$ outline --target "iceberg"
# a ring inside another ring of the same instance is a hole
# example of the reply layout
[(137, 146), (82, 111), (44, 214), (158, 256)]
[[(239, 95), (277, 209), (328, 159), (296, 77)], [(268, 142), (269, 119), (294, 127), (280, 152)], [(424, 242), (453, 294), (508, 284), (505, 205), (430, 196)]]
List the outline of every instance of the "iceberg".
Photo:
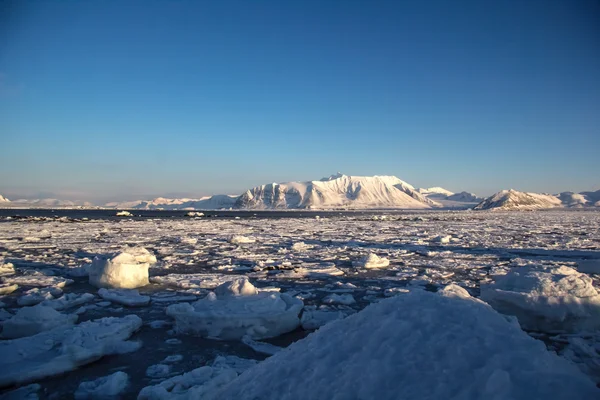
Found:
[(88, 270), (90, 284), (100, 288), (111, 288), (132, 289), (144, 286), (149, 284), (148, 275), (148, 270), (151, 264), (157, 263), (156, 257), (144, 248), (138, 247), (128, 248), (117, 254), (108, 256), (96, 256)]

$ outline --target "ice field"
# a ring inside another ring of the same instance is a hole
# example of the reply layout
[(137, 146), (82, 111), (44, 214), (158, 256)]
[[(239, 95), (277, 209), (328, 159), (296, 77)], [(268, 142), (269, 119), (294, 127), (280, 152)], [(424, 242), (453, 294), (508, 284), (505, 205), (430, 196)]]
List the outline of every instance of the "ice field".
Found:
[(237, 218), (197, 217), (167, 218), (5, 218), (0, 223), (0, 355), (0, 398), (73, 398), (208, 399), (305, 399), (480, 398), (600, 398), (600, 211), (560, 211), (538, 212), (469, 212), (322, 213), (317, 217), (257, 218), (246, 213)]

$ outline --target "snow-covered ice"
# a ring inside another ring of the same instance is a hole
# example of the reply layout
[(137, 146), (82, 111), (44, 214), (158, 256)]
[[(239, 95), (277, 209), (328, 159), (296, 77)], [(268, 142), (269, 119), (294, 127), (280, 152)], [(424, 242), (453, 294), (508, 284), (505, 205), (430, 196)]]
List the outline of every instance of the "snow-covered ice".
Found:
[(8, 339), (12, 339), (29, 336), (58, 327), (63, 327), (73, 325), (78, 319), (78, 315), (69, 315), (60, 313), (53, 308), (41, 305), (20, 308), (15, 315), (3, 323), (2, 337)]
[(505, 314), (516, 316), (523, 328), (532, 330), (549, 332), (558, 331), (566, 331), (571, 332), (591, 330), (600, 330), (600, 292), (594, 287), (592, 278), (566, 266), (555, 268), (545, 268), (525, 267), (515, 268), (505, 275), (497, 277), (493, 284), (483, 285), (481, 289), (481, 298), (497, 310)]
[(102, 288), (114, 288), (131, 289), (144, 286), (149, 284), (148, 277), (148, 270), (151, 264), (156, 263), (156, 257), (144, 248), (135, 247), (126, 249), (115, 255), (95, 257), (89, 269), (89, 280), (92, 285)]
[(115, 398), (121, 394), (126, 388), (129, 382), (129, 377), (126, 372), (119, 371), (107, 376), (98, 378), (92, 381), (86, 381), (81, 383), (76, 391), (75, 390), (74, 396), (76, 400), (91, 399), (102, 399)]
[(437, 294), (419, 291), (381, 301), (356, 314), (325, 326), (312, 334), (246, 371), (219, 391), (215, 398), (242, 399), (340, 399), (359, 398), (396, 399), (400, 396), (408, 398), (503, 398), (526, 399), (534, 398), (595, 399), (600, 393), (592, 381), (567, 361), (547, 351), (542, 343), (530, 337), (518, 327), (480, 301), (469, 297), (465, 290), (457, 287)]
[(353, 265), (356, 267), (368, 269), (374, 269), (385, 268), (389, 266), (389, 260), (383, 257), (380, 257), (373, 253), (369, 253), (368, 255), (364, 257), (357, 261), (353, 262)]
[(116, 303), (128, 306), (142, 306), (147, 305), (150, 301), (150, 296), (140, 295), (138, 290), (132, 289), (108, 289), (102, 288), (98, 290), (99, 296), (106, 300)]
[(137, 343), (125, 341), (142, 326), (142, 321), (138, 316), (129, 315), (122, 318), (107, 317), (97, 320), (83, 322), (75, 326), (63, 326), (32, 336), (17, 339), (0, 341), (0, 388), (16, 384), (31, 382), (45, 377), (57, 375), (67, 372), (94, 361), (106, 355), (136, 350), (140, 347)]
[(175, 329), (181, 333), (191, 333), (203, 336), (230, 340), (239, 339), (246, 335), (254, 339), (274, 337), (293, 330), (300, 325), (299, 314), (303, 306), (302, 301), (285, 294), (274, 292), (265, 292), (259, 293), (253, 285), (243, 277), (230, 282), (225, 282), (204, 298), (192, 304), (186, 303), (175, 304), (168, 307), (167, 314), (175, 319), (176, 323)]

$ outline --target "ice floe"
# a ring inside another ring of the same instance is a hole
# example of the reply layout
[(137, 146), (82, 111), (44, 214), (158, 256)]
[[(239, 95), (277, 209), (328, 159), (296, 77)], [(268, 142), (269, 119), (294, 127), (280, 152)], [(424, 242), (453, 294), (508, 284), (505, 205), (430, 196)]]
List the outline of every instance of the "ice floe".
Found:
[(565, 331), (570, 332), (600, 329), (600, 294), (594, 286), (590, 277), (566, 266), (562, 266), (558, 268), (547, 268), (525, 267), (515, 268), (505, 275), (496, 277), (494, 284), (482, 285), (481, 292), (481, 298), (501, 313), (516, 316), (524, 329), (549, 332), (558, 331)]
[(360, 268), (370, 269), (374, 269), (385, 268), (389, 266), (389, 260), (383, 257), (380, 257), (373, 253), (368, 254), (368, 255), (357, 261), (353, 262), (353, 266)]
[(50, 307), (39, 305), (29, 307), (24, 307), (18, 310), (16, 314), (8, 320), (4, 321), (2, 335), (6, 339), (12, 339), (30, 336), (61, 326), (68, 326), (74, 324), (78, 319), (77, 315), (70, 315), (62, 314)]
[(274, 337), (295, 329), (300, 325), (299, 314), (303, 306), (303, 302), (286, 294), (274, 292), (258, 292), (254, 286), (245, 278), (239, 278), (230, 282), (225, 282), (204, 298), (192, 304), (188, 303), (182, 303), (171, 305), (166, 310), (167, 314), (176, 320), (175, 330), (180, 333), (190, 333), (208, 337), (230, 340), (239, 339), (247, 335), (254, 339)]
[(126, 389), (129, 382), (129, 377), (126, 372), (119, 371), (107, 376), (98, 378), (92, 381), (87, 381), (81, 382), (74, 394), (74, 398), (77, 400), (92, 399), (102, 399), (117, 398)]
[(125, 341), (142, 326), (142, 321), (137, 315), (129, 315), (121, 318), (109, 317), (96, 320), (83, 322), (75, 326), (69, 327), (60, 327), (32, 336), (17, 339), (0, 341), (0, 387), (30, 382), (42, 378), (61, 374), (97, 360), (106, 355), (127, 352), (139, 349), (139, 343)]
[(106, 300), (116, 303), (128, 306), (143, 306), (149, 304), (150, 300), (149, 296), (140, 295), (138, 290), (132, 289), (108, 289), (102, 288), (98, 290), (99, 296)]

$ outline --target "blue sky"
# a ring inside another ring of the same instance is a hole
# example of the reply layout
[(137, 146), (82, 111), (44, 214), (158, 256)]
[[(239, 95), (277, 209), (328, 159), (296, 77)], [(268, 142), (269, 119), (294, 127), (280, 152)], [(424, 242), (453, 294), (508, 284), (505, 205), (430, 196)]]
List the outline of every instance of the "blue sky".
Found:
[(217, 193), (237, 193), (251, 186), (276, 181), (317, 179), (339, 171), (349, 175), (395, 175), (418, 187), (440, 186), (487, 195), (504, 188), (550, 192), (599, 189), (600, 111), (600, 4), (596, 1), (294, 1), (42, 1), (10, 1), (0, 2), (0, 193), (10, 197), (39, 195), (102, 201), (160, 195), (195, 196)]

